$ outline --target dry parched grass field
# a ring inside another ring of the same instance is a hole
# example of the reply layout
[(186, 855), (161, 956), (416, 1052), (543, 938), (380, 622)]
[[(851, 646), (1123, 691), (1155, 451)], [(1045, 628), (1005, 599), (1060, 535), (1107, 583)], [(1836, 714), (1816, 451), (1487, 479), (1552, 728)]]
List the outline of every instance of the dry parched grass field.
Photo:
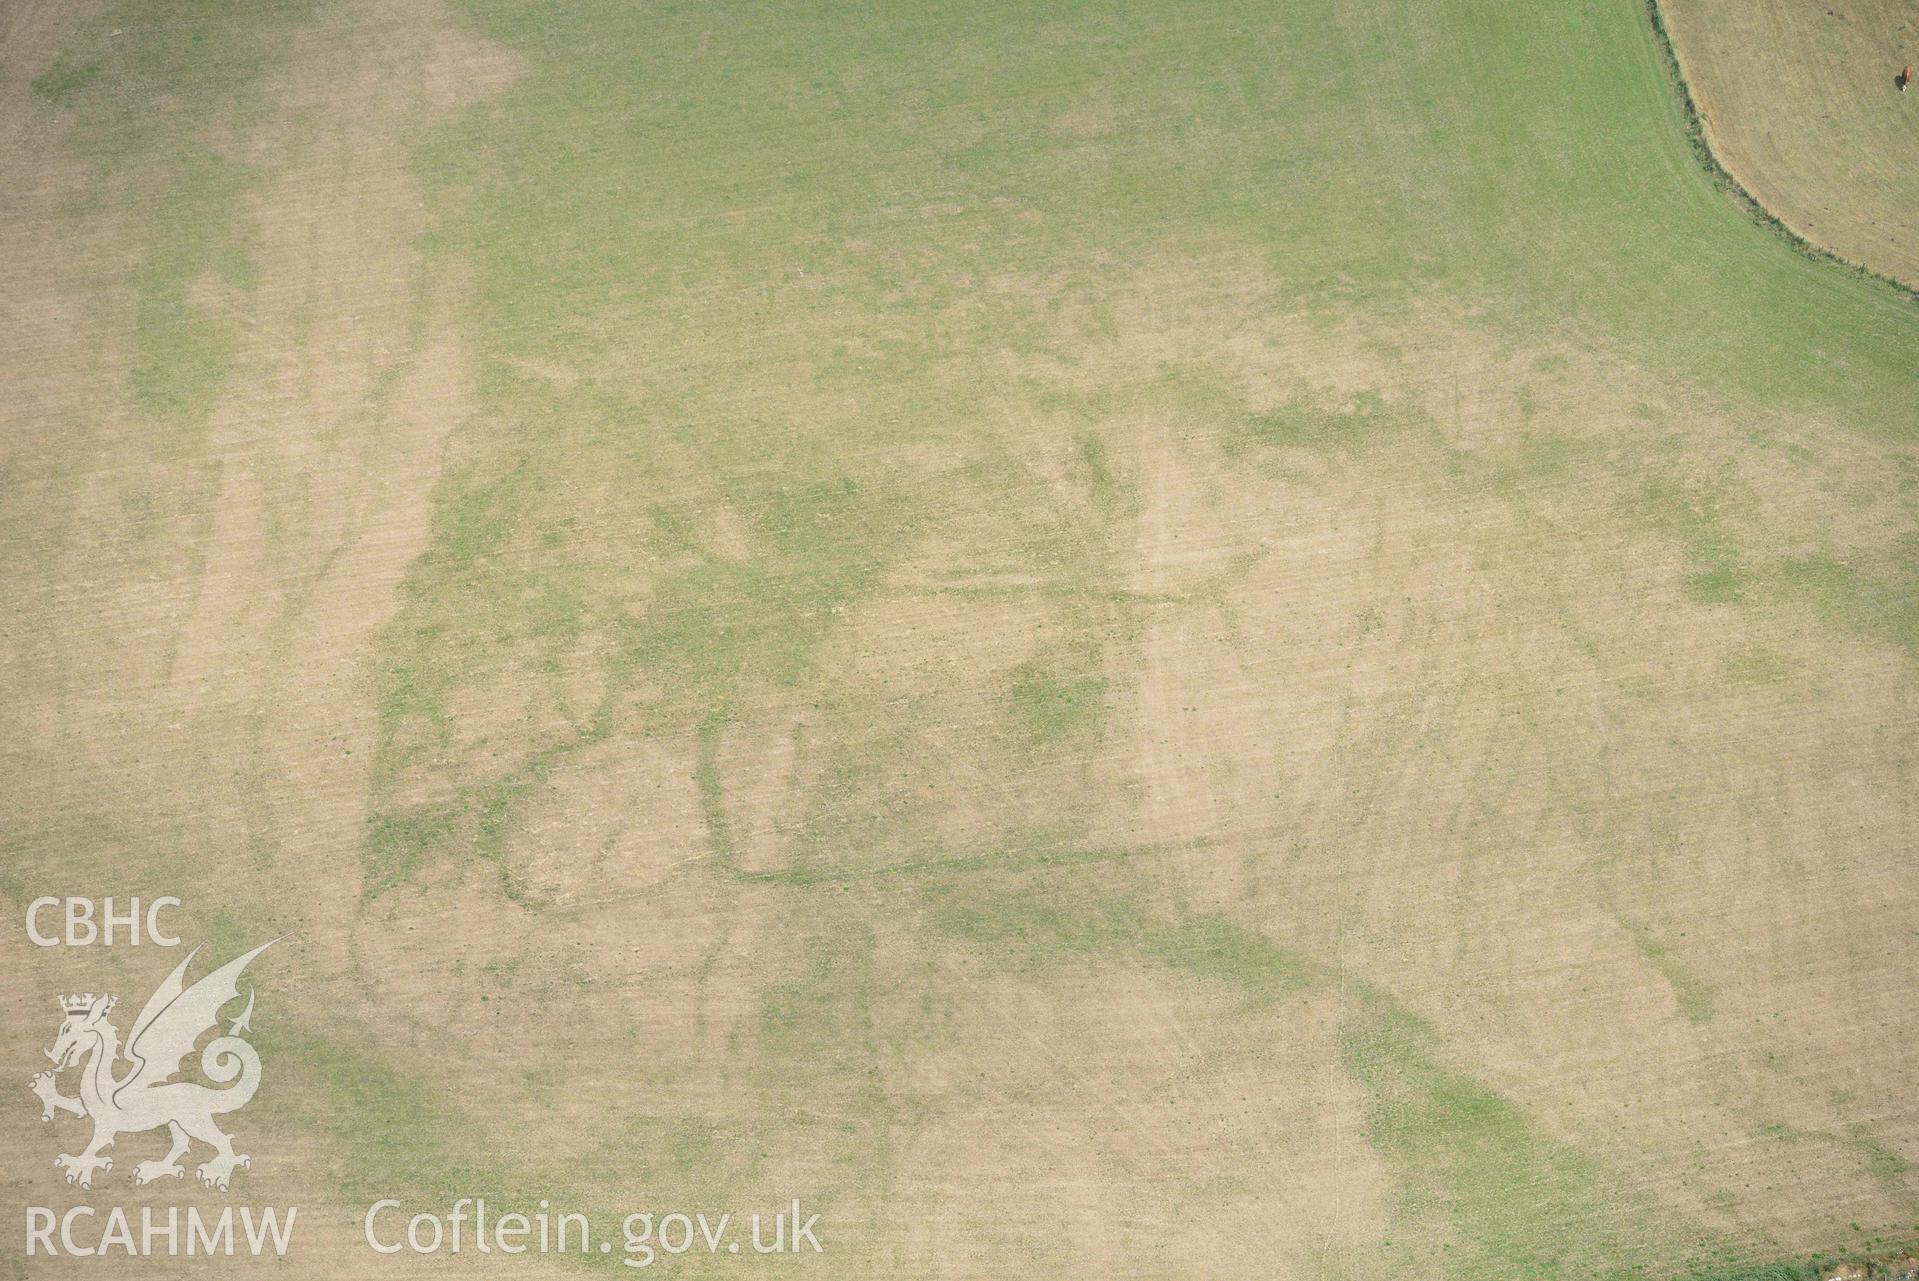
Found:
[[(231, 1127), (254, 1160), (228, 1193), (121, 1181), (162, 1139), (129, 1136), (99, 1204), (302, 1207), (282, 1276), (575, 1275), (621, 1258), (374, 1255), (359, 1224), (373, 1200), (580, 1208), (611, 1229), (627, 1211), (818, 1209), (824, 1255), (662, 1258), (674, 1275), (1007, 1278), (1774, 1278), (1919, 1241), (1919, 310), (1896, 288), (1795, 252), (1700, 169), (1641, 0), (749, 2), (458, 0), (12, 0), (0, 12), (0, 898), (15, 923), (38, 895), (179, 895), (178, 928), (214, 962), (288, 932), (251, 972), (265, 1085)], [(1671, 22), (1726, 163), (1808, 237), (1912, 280), (1910, 101), (1831, 71), (1823, 18), (1679, 0)], [(40, 949), (0, 929), (0, 1067), (19, 1078), (0, 1114), (0, 1271), (37, 1277), (166, 1265), (24, 1257), (20, 1208), (85, 1201), (50, 1165), (81, 1123), (42, 1125), (25, 1085), (58, 1027), (58, 992), (114, 990), (128, 1018), (179, 957), (153, 948)]]

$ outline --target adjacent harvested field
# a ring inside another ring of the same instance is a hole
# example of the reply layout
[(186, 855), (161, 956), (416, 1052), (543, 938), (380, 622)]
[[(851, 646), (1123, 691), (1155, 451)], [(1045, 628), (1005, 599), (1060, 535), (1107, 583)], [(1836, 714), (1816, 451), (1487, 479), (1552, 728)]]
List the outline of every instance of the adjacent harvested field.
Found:
[(1742, 184), (1798, 234), (1848, 260), (1919, 289), (1919, 87), (1901, 94), (1894, 81), (1905, 67), (1919, 63), (1919, 9), (1907, 0), (1852, 0), (1834, 4), (1771, 0), (1661, 0), (1716, 154)]
[[(820, 1209), (824, 1257), (681, 1257), (677, 1276), (1701, 1279), (1909, 1245), (1919, 1224), (1919, 311), (1898, 288), (1799, 254), (1701, 172), (1641, 0), (819, 3), (443, 0), (17, 0), (0, 22), (0, 882), (12, 922), (41, 894), (181, 896), (180, 928), (218, 959), (291, 931), (261, 965), (255, 1029), (267, 1082), (237, 1124), (253, 1160), (230, 1199), (304, 1207), (284, 1276), (570, 1275), (612, 1259), (377, 1256), (358, 1217), (376, 1197), (591, 1211)], [(1857, 187), (1805, 168), (1827, 143), (1718, 103), (1731, 8), (1683, 0), (1672, 19), (1728, 162), (1767, 199), (1769, 174), (1820, 213), (1805, 235), (1911, 280), (1911, 165), (1877, 160)], [(20, 1080), (0, 1117), (0, 1220), (72, 1198), (49, 1164), (81, 1123), (43, 1126), (24, 1086), (58, 1027), (58, 992), (115, 990), (130, 1016), (176, 958), (155, 949), (40, 949), (0, 928), (0, 1067)], [(1780, 24), (1733, 40), (1730, 81), (1824, 93)], [(221, 1203), (189, 1184), (128, 1189), (118, 1203)], [(22, 1259), (4, 1228), (0, 1265), (38, 1278), (89, 1264)]]

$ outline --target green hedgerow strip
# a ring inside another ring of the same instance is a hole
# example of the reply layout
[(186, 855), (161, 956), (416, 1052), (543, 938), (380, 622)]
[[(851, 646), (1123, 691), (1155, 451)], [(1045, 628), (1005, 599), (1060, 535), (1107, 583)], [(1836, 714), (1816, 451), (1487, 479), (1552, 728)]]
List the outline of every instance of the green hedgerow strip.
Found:
[(1705, 123), (1687, 79), (1659, 0), (1644, 0), (1657, 47), (1683, 115), (1689, 146), (1716, 186), (1725, 191), (1760, 224), (1772, 230), (1796, 250), (1814, 261), (1829, 264), (1889, 286), (1910, 300), (1919, 301), (1919, 289), (1846, 258), (1802, 236), (1768, 208), (1730, 172), (1713, 149)]

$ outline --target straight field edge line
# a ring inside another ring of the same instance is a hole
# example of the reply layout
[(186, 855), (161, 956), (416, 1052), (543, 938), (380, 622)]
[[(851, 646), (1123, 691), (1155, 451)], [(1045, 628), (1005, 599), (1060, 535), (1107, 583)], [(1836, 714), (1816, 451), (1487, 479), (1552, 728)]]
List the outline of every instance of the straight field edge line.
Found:
[(1666, 21), (1661, 0), (1644, 0), (1660, 57), (1682, 111), (1688, 143), (1693, 153), (1715, 185), (1730, 195), (1752, 218), (1778, 235), (1796, 251), (1814, 261), (1835, 266), (1860, 277), (1884, 284), (1909, 301), (1919, 302), (1919, 288), (1847, 258), (1805, 237), (1771, 210), (1729, 170), (1714, 150), (1707, 124), (1690, 87), (1675, 40)]

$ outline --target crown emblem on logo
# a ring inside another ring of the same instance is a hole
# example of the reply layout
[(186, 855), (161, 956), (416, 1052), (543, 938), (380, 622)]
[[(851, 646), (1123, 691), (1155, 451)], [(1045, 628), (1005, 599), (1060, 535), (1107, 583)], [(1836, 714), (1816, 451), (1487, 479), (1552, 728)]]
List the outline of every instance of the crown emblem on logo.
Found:
[(63, 1012), (70, 1015), (89, 1011), (94, 1005), (98, 997), (92, 993), (75, 995), (65, 995), (60, 998), (60, 1002)]

